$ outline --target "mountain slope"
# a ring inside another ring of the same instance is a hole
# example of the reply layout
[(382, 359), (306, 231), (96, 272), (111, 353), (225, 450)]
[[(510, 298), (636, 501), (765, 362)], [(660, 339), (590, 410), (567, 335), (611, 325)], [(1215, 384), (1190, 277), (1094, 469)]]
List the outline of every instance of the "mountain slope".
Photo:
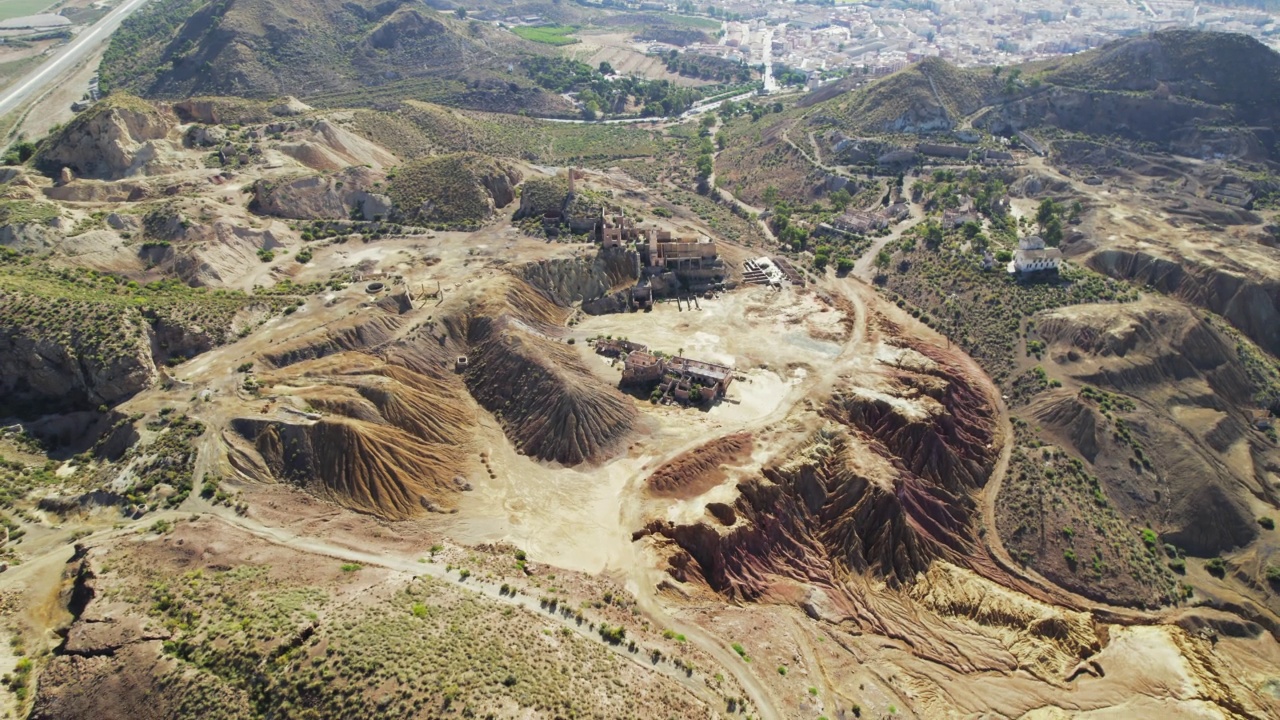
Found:
[(1256, 40), (1244, 35), (1183, 30), (1170, 30), (1141, 37), (1117, 41), (1091, 52), (1053, 62), (1045, 68), (1045, 80), (1056, 85), (1086, 89), (1138, 92), (1157, 92), (1215, 105), (1230, 105), (1240, 119), (1250, 122), (1264, 122), (1277, 114), (1276, 97), (1280, 97), (1280, 56)]
[(1280, 55), (1245, 35), (1191, 30), (1168, 30), (1116, 41), (1086, 53), (1009, 68), (957, 68), (938, 58), (929, 58), (858, 90), (822, 100), (830, 91), (810, 98), (809, 106), (820, 109), (821, 124), (860, 134), (940, 134), (972, 126), (1008, 137), (1021, 130), (1048, 128), (1154, 144), (1177, 154), (1204, 156), (1226, 155), (1249, 161), (1278, 160), (1275, 129), (1280, 117)]
[(535, 45), (481, 23), (463, 23), (406, 0), (342, 2), (335, 0), (295, 3), (273, 0), (159, 0), (130, 17), (113, 39), (101, 65), (102, 84), (107, 90), (126, 89), (148, 98), (182, 98), (198, 95), (230, 95), (255, 98), (345, 92), (414, 79), (430, 79), (436, 92), (443, 89), (462, 94), (493, 84), (521, 96), (528, 106), (556, 102), (505, 72), (507, 67), (524, 55), (541, 52)]

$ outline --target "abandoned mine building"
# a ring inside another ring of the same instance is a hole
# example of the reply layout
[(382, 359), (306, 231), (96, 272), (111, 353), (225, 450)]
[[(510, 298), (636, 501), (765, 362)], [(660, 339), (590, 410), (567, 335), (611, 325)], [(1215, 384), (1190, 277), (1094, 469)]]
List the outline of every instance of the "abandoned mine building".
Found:
[[(641, 226), (621, 212), (603, 212), (597, 224), (596, 237), (603, 249), (635, 249), (640, 259), (642, 280), (670, 274), (686, 289), (696, 291), (709, 288), (722, 281), (725, 275), (725, 266), (718, 253), (717, 244), (709, 238), (690, 238), (674, 236), (670, 230)], [(671, 283), (655, 282), (656, 287)]]
[(631, 342), (623, 339), (604, 339), (596, 342), (595, 349), (597, 353), (604, 356), (613, 358), (622, 357), (634, 352), (646, 352), (649, 348), (643, 344)]
[(642, 349), (626, 354), (621, 385), (648, 389), (658, 402), (678, 402), (684, 404), (702, 404), (714, 402), (725, 395), (733, 378), (733, 369), (726, 366), (680, 357), (665, 358)]

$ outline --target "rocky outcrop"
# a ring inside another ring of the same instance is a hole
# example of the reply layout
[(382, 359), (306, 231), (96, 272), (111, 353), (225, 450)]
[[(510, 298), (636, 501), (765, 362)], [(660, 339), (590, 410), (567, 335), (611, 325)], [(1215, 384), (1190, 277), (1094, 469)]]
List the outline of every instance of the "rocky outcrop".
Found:
[(305, 114), (314, 109), (293, 96), (287, 96), (270, 106), (270, 112), (275, 115), (283, 117), (291, 117)]
[(393, 220), (402, 222), (423, 224), (440, 223), (451, 225), (476, 225), (489, 219), (497, 209), (507, 206), (515, 200), (515, 187), (521, 180), (521, 173), (512, 165), (478, 153), (454, 153), (415, 160), (402, 166), (388, 184), (387, 194), (394, 206)]
[(75, 312), (78, 322), (58, 331), (25, 322), (9, 322), (12, 309), (27, 303), (46, 303), (56, 309), (57, 299), (7, 297), (0, 292), (0, 416), (9, 412), (28, 415), (32, 412), (57, 412), (113, 405), (149, 387), (159, 376), (157, 365), (172, 357), (191, 358), (225, 341), (224, 331), (180, 323), (161, 313), (151, 317), (135, 308), (114, 308), (106, 305), (92, 308), (66, 306), (68, 312)]
[(1026, 198), (1038, 199), (1047, 193), (1054, 194), (1064, 193), (1070, 190), (1070, 185), (1065, 181), (1041, 173), (1031, 172), (1018, 179), (1009, 186), (1009, 191), (1012, 196)]
[(213, 125), (192, 125), (186, 132), (186, 141), (189, 146), (208, 148), (220, 147), (227, 142), (229, 135), (228, 131), (221, 126)]
[(46, 251), (54, 247), (62, 238), (62, 233), (45, 223), (20, 223), (0, 226), (0, 246), (22, 253), (38, 253)]
[(391, 212), (390, 198), (380, 193), (372, 192), (375, 185), (385, 180), (385, 175), (365, 167), (350, 167), (330, 175), (308, 175), (289, 180), (261, 181), (254, 184), (254, 210), (260, 213), (290, 219), (320, 219), (339, 220), (348, 219), (354, 210), (358, 210), (364, 219), (371, 221), (379, 217), (386, 218)]
[(173, 121), (153, 106), (135, 98), (111, 96), (83, 113), (44, 144), (34, 158), (35, 165), (46, 173), (55, 174), (69, 167), (76, 177), (112, 180), (135, 175), (147, 175), (180, 167), (168, 158), (166, 149), (156, 144), (163, 140), (174, 126)]
[(110, 331), (122, 335), (110, 353), (99, 349), (99, 340), (77, 330), (69, 333), (65, 340), (31, 328), (0, 323), (0, 399), (0, 415), (11, 414), (30, 415), (116, 403), (148, 387), (158, 375), (147, 335), (136, 330), (136, 325), (123, 319)]
[(175, 103), (170, 107), (182, 123), (200, 123), (208, 125), (249, 124), (269, 122), (275, 115), (265, 102), (233, 97), (193, 97)]
[(248, 227), (229, 219), (216, 219), (208, 224), (196, 223), (176, 213), (167, 214), (163, 211), (156, 211), (145, 217), (143, 229), (148, 238), (166, 243), (160, 247), (142, 250), (145, 258), (190, 285), (200, 287), (223, 287), (232, 279), (243, 276), (245, 271), (261, 264), (259, 250), (273, 250), (283, 245), (283, 229), (269, 225), (263, 228)]
[(628, 307), (627, 293), (622, 290), (633, 285), (639, 276), (639, 255), (633, 250), (610, 249), (602, 251), (594, 258), (549, 259), (525, 264), (515, 270), (516, 274), (557, 305), (567, 307), (580, 304), (585, 313), (602, 314), (621, 311)]
[(563, 213), (569, 196), (567, 178), (555, 177), (538, 177), (530, 179), (522, 185), (519, 207), (514, 218), (540, 217), (549, 212)]
[(311, 169), (324, 172), (335, 171), (352, 166), (366, 165), (376, 170), (382, 170), (399, 164), (398, 159), (385, 149), (328, 120), (322, 120), (289, 135), (286, 141), (276, 146), (279, 151)]

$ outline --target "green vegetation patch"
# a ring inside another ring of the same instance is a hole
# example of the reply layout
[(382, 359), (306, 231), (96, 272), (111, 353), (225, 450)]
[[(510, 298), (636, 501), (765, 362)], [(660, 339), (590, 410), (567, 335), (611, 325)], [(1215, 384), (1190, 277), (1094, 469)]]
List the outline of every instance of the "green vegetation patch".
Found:
[[(196, 452), (193, 442), (205, 432), (205, 425), (183, 414), (162, 410), (158, 417), (147, 424), (148, 429), (159, 432), (153, 442), (132, 446), (123, 459), (127, 462), (132, 461), (131, 475), (134, 479), (124, 492), (127, 500), (137, 508), (154, 510), (160, 507), (175, 508), (184, 502), (193, 490)], [(165, 492), (159, 494), (162, 485)]]
[(573, 26), (555, 25), (543, 25), (539, 26), (519, 26), (512, 28), (513, 33), (524, 39), (539, 43), (556, 46), (563, 46), (582, 42), (578, 39), (569, 36), (579, 29)]
[(1007, 382), (1016, 368), (1016, 355), (1021, 341), (1025, 339), (1024, 322), (1041, 311), (1074, 304), (1133, 301), (1139, 296), (1137, 290), (1083, 268), (1066, 265), (1058, 276), (1025, 279), (1006, 273), (1000, 265), (984, 271), (980, 251), (960, 232), (945, 232), (936, 224), (926, 222), (898, 241), (880, 279), (890, 298), (932, 327), (946, 335), (977, 360), (998, 384)]
[(1109, 499), (1098, 477), (1089, 473), (1082, 461), (1037, 440), (1031, 427), (1015, 418), (1015, 445), (1008, 474), (1001, 488), (997, 523), (1002, 538), (1011, 555), (1067, 589), (1095, 599), (1134, 606), (1155, 606), (1173, 603), (1182, 596), (1153, 531), (1131, 525)]
[(59, 216), (59, 210), (57, 206), (51, 203), (25, 200), (6, 200), (0, 200), (0, 225), (16, 225), (38, 223), (45, 223)]
[(401, 217), (407, 222), (479, 224), (489, 217), (493, 212), (492, 196), (486, 186), (508, 175), (508, 171), (498, 163), (490, 158), (475, 153), (456, 153), (415, 160), (398, 169), (388, 183), (388, 194)]
[(0, 0), (0, 21), (21, 17), (38, 14), (56, 4), (50, 0)]
[(139, 91), (151, 86), (166, 68), (162, 61), (168, 41), (196, 11), (208, 4), (208, 0), (158, 0), (147, 4), (130, 15), (112, 35), (99, 68), (101, 90), (111, 92), (119, 87)]
[[(555, 164), (576, 163), (586, 165), (611, 163), (621, 159), (660, 155), (663, 149), (659, 131), (622, 124), (572, 124), (552, 122), (515, 115), (456, 110), (424, 102), (403, 101), (395, 113), (370, 112), (358, 115), (354, 129), (370, 139), (390, 147), (399, 147), (399, 143), (409, 143), (422, 157), (431, 149), (447, 148), (455, 152), (471, 152), (498, 157), (510, 157), (538, 163)], [(389, 122), (382, 121), (387, 115), (397, 119)]]
[(549, 211), (561, 211), (564, 207), (568, 192), (567, 180), (557, 176), (545, 178), (534, 178), (527, 181), (521, 186), (521, 216), (538, 217)]
[(825, 121), (845, 129), (870, 132), (899, 132), (903, 119), (936, 117), (956, 120), (972, 113), (999, 97), (1003, 84), (989, 68), (961, 69), (939, 59), (927, 59), (836, 101), (824, 115)]
[[(58, 483), (56, 475), (57, 463), (50, 461), (42, 465), (33, 465), (14, 460), (8, 460), (0, 455), (0, 506), (11, 509), (15, 503), (36, 488)], [(15, 538), (12, 530), (9, 535), (9, 540), (14, 542)]]
[[(555, 633), (526, 611), (484, 599), (447, 582), (423, 576), (395, 590), (363, 591), (355, 595), (280, 582), (270, 567), (244, 566), (225, 572), (193, 571), (177, 577), (154, 571), (143, 600), (172, 635), (163, 648), (179, 665), (159, 682), (181, 686), (175, 716), (217, 719), (261, 717), (485, 717), (502, 710), (523, 714), (551, 708), (564, 717), (623, 717), (628, 703), (664, 702), (650, 688), (626, 684), (632, 665), (603, 646), (566, 629)], [(360, 574), (350, 573), (339, 583), (361, 583)]]
[(596, 68), (568, 58), (550, 57), (534, 57), (524, 60), (522, 67), (532, 80), (541, 87), (558, 93), (577, 92), (579, 101), (584, 104), (584, 116), (590, 120), (600, 115), (635, 114), (648, 117), (671, 116), (683, 113), (705, 96), (701, 89), (680, 86), (667, 80), (651, 80), (635, 77), (607, 77)]

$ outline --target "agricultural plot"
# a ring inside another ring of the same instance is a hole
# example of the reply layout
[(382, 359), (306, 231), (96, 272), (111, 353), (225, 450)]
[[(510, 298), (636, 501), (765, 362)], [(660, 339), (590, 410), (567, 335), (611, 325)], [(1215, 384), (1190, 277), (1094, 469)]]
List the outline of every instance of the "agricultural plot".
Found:
[(52, 3), (48, 0), (0, 0), (0, 21), (37, 14), (50, 7)]
[(556, 46), (562, 46), (574, 44), (580, 42), (577, 38), (570, 37), (578, 28), (571, 26), (547, 25), (545, 26), (520, 26), (512, 29), (515, 34), (529, 41)]

